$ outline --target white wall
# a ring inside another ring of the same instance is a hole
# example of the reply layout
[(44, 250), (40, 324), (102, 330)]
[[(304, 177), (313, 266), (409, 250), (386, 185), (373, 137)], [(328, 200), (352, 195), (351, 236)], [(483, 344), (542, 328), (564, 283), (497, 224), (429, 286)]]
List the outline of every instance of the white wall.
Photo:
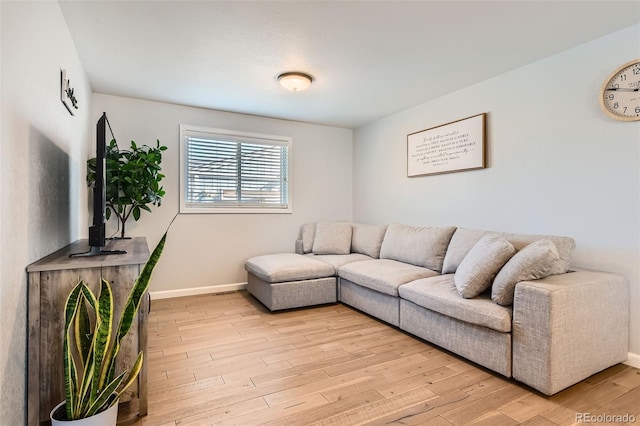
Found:
[[(364, 126), (354, 131), (354, 221), (377, 223), (397, 222), (420, 225), (446, 225), (516, 232), (566, 235), (574, 237), (577, 243), (574, 266), (617, 272), (628, 276), (631, 287), (631, 314), (630, 347), (635, 363), (640, 360), (640, 303), (640, 122), (617, 122), (606, 117), (599, 109), (598, 92), (608, 74), (621, 64), (640, 57), (640, 25), (627, 29)], [(487, 112), (488, 138), (488, 169), (412, 178), (406, 178), (406, 142), (407, 134), (473, 115)], [(469, 72), (473, 72), (473, 64), (469, 64)]]
[[(15, 425), (26, 424), (26, 352), (27, 284), (25, 268), (30, 263), (86, 235), (87, 211), (87, 192), (84, 185), (85, 163), (90, 148), (91, 130), (89, 118), (91, 90), (57, 2), (0, 2), (1, 28), (1, 107), (0, 182), (0, 238), (1, 244), (0, 277), (0, 372), (2, 424)], [(60, 101), (60, 68), (66, 68), (79, 103), (79, 109), (74, 117), (70, 115)]]
[(179, 209), (179, 124), (187, 124), (293, 137), (292, 158), (292, 214), (181, 214), (175, 221), (169, 233), (164, 253), (155, 271), (150, 290), (154, 292), (231, 284), (246, 282), (246, 273), (243, 269), (244, 260), (251, 256), (280, 251), (293, 251), (299, 228), (305, 222), (323, 220), (352, 220), (352, 130), (225, 112), (98, 94), (93, 95), (93, 115), (96, 120), (103, 111), (107, 113), (120, 148), (127, 148), (133, 139), (139, 144), (155, 144), (156, 139), (169, 148), (163, 156), (162, 170), (166, 176), (163, 185), (167, 193), (160, 208), (153, 208), (153, 213), (143, 212), (139, 223), (131, 219), (127, 224), (127, 236), (147, 235), (149, 247), (153, 248)]

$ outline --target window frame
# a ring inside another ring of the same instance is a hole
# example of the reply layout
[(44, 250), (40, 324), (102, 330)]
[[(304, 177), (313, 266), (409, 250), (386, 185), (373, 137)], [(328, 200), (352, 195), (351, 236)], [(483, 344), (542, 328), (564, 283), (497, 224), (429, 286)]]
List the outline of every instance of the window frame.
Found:
[[(292, 161), (293, 141), (291, 137), (286, 136), (249, 132), (236, 130), (180, 124), (180, 141), (179, 145), (180, 155), (180, 213), (195, 214), (289, 214), (293, 212), (292, 203)], [(273, 141), (275, 145), (287, 146), (287, 168), (286, 172), (287, 188), (287, 207), (255, 207), (255, 205), (244, 207), (238, 205), (232, 206), (220, 206), (214, 207), (210, 205), (201, 207), (195, 207), (187, 203), (187, 187), (188, 183), (187, 174), (187, 136), (196, 134), (205, 137), (226, 136), (232, 140), (236, 138), (237, 142), (262, 143)]]

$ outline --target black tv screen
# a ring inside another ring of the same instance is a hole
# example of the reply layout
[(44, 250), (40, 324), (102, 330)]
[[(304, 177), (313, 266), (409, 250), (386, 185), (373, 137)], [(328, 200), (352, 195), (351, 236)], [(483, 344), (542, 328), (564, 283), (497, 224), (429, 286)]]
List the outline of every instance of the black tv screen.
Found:
[(113, 137), (106, 114), (104, 111), (96, 126), (96, 159), (95, 182), (93, 188), (93, 219), (92, 224), (89, 228), (89, 245), (92, 247), (104, 247), (106, 244), (106, 174), (107, 170), (106, 163), (106, 158), (107, 140), (112, 141)]
[(109, 170), (107, 159), (109, 146), (111, 141), (115, 141), (106, 113), (103, 112), (96, 125), (96, 146), (95, 169), (95, 180), (93, 186), (92, 219), (92, 223), (89, 227), (89, 236), (88, 240), (89, 250), (86, 252), (73, 254), (70, 256), (93, 256), (113, 254), (122, 254), (127, 252), (122, 250), (107, 250), (103, 249), (107, 243), (106, 233), (107, 189), (107, 184), (111, 178), (110, 174), (117, 173), (117, 170)]

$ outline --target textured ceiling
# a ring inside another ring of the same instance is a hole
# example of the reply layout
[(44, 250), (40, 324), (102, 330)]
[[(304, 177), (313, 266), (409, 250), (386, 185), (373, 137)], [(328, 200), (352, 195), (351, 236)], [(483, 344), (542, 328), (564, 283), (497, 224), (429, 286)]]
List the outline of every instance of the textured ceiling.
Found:
[[(318, 1), (133, 1), (59, 1), (61, 8), (94, 92), (351, 128), (355, 127), (460, 89), (640, 22), (640, 1)], [(306, 71), (316, 79), (306, 92), (294, 93), (281, 88), (275, 80), (279, 73), (297, 70)], [(640, 40), (629, 40), (640, 47)]]

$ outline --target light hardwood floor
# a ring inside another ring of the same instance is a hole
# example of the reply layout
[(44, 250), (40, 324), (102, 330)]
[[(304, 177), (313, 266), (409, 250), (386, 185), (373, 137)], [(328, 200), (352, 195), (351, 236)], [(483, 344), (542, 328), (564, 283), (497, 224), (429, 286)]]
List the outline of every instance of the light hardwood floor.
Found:
[(136, 419), (134, 403), (120, 405), (119, 425), (209, 425), (213, 424), (344, 425), (370, 424), (435, 425), (579, 425), (579, 415), (632, 415), (640, 424), (640, 370), (623, 365), (614, 366), (552, 397), (547, 397), (341, 304), (271, 313), (245, 291), (153, 301), (149, 322), (149, 349), (146, 360), (149, 370), (149, 414)]

